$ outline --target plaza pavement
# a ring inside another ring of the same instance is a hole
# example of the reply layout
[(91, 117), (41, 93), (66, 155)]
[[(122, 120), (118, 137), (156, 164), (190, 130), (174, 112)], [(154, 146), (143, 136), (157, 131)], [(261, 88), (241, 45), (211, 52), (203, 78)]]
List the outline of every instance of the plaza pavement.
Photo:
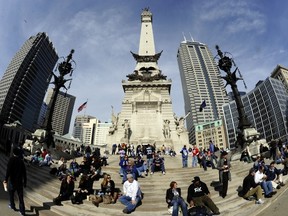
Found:
[[(144, 178), (138, 178), (139, 182), (144, 195), (143, 204), (136, 209), (131, 215), (139, 216), (154, 215), (168, 215), (167, 206), (165, 199), (166, 189), (168, 188), (171, 181), (176, 181), (182, 190), (182, 195), (186, 201), (187, 190), (194, 176), (198, 175), (208, 186), (213, 200), (219, 208), (222, 215), (232, 216), (245, 215), (258, 215), (275, 201), (280, 195), (286, 191), (287, 186), (282, 187), (273, 198), (265, 199), (264, 205), (256, 205), (254, 201), (248, 201), (238, 197), (237, 192), (238, 187), (242, 185), (243, 179), (247, 174), (252, 165), (238, 161), (232, 161), (231, 164), (232, 181), (229, 183), (227, 196), (224, 200), (219, 194), (218, 189), (212, 186), (217, 185), (218, 179), (218, 171), (210, 168), (206, 171), (200, 168), (192, 168), (190, 159), (188, 168), (182, 168), (181, 155), (175, 157), (165, 156), (166, 176), (161, 173), (157, 172)], [(98, 209), (92, 203), (85, 200), (83, 204), (79, 205), (74, 205), (69, 201), (64, 201), (62, 206), (56, 206), (52, 203), (52, 199), (58, 195), (61, 182), (54, 176), (50, 175), (48, 167), (32, 166), (27, 167), (28, 181), (25, 191), (26, 215), (56, 216), (60, 215), (67, 216), (95, 216), (93, 215), (102, 216), (110, 216), (124, 215), (121, 210), (125, 207), (119, 203), (109, 205), (101, 203)], [(121, 179), (118, 173), (119, 171), (119, 156), (115, 155), (110, 155), (108, 160), (109, 166), (103, 167), (103, 172), (109, 173), (114, 181), (117, 187), (122, 188)], [(19, 212), (14, 212), (8, 208), (8, 195), (1, 186), (0, 193), (0, 203), (1, 211), (0, 215), (7, 216), (19, 215)], [(0, 156), (0, 171), (1, 181), (4, 177), (8, 158), (1, 153)], [(94, 189), (99, 189), (102, 180), (94, 182)], [(76, 181), (74, 186), (78, 187), (78, 181)], [(287, 176), (284, 176), (284, 180), (287, 181)], [(77, 158), (79, 163), (82, 158)]]

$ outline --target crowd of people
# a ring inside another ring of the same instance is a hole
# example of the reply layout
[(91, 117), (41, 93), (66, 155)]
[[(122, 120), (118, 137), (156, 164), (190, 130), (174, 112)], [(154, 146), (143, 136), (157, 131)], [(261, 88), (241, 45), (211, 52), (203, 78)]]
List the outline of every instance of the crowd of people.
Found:
[[(59, 195), (52, 200), (56, 205), (60, 205), (63, 200), (70, 200), (74, 204), (82, 204), (84, 199), (88, 199), (98, 208), (100, 203), (113, 204), (118, 201), (124, 205), (123, 213), (128, 214), (134, 211), (138, 206), (142, 204), (143, 194), (138, 179), (147, 177), (150, 173), (151, 178), (155, 172), (159, 172), (163, 175), (166, 174), (164, 154), (170, 154), (164, 146), (158, 149), (153, 145), (137, 146), (136, 148), (124, 144), (112, 147), (112, 153), (119, 155), (119, 174), (122, 181), (122, 188), (117, 188), (109, 173), (103, 173), (102, 167), (108, 165), (107, 157), (103, 158), (98, 151), (92, 152), (88, 150), (82, 156), (82, 160), (79, 164), (75, 158), (68, 165), (66, 160), (62, 157), (57, 161), (53, 160), (50, 152), (45, 149), (38, 149), (29, 161), (29, 165), (33, 164), (41, 167), (48, 166), (51, 168), (50, 173), (58, 176), (61, 181), (61, 185), (59, 191)], [(284, 186), (283, 175), (287, 174), (288, 160), (288, 147), (276, 149), (275, 155), (272, 151), (270, 156), (273, 160), (267, 165), (264, 157), (259, 156), (253, 159), (249, 153), (249, 149), (244, 149), (241, 156), (241, 161), (251, 163), (251, 168), (243, 181), (242, 189), (240, 194), (244, 199), (251, 200), (256, 199), (255, 204), (264, 204), (264, 198), (272, 198), (277, 192), (277, 190)], [(216, 215), (220, 214), (219, 209), (211, 198), (209, 189), (199, 176), (195, 176), (187, 190), (187, 196), (186, 200), (182, 197), (181, 190), (176, 181), (171, 181), (165, 197), (170, 213), (174, 216), (179, 215), (179, 208), (184, 216), (203, 213), (203, 215)], [(204, 172), (207, 171), (207, 167), (218, 170), (221, 187), (220, 196), (227, 197), (228, 183), (231, 179), (231, 166), (228, 154), (224, 149), (219, 150), (211, 140), (207, 150), (198, 149), (195, 145), (188, 148), (185, 144), (180, 152), (182, 160), (182, 168), (190, 167), (188, 158), (191, 158), (191, 167), (194, 168), (199, 166), (203, 168)], [(9, 183), (10, 202), (9, 207), (16, 210), (14, 199), (14, 193), (17, 191), (19, 198), (19, 207), (21, 215), (25, 215), (25, 208), (23, 196), (23, 189), (26, 185), (27, 179), (25, 165), (23, 159), (23, 152), (18, 148), (14, 148), (13, 155), (8, 162), (7, 171), (4, 183)], [(95, 189), (93, 185), (95, 181), (99, 181), (103, 177), (99, 189)], [(283, 164), (283, 169), (278, 169), (275, 165), (280, 163)], [(14, 173), (15, 166), (19, 166), (21, 171)], [(220, 150), (219, 157), (214, 153)]]

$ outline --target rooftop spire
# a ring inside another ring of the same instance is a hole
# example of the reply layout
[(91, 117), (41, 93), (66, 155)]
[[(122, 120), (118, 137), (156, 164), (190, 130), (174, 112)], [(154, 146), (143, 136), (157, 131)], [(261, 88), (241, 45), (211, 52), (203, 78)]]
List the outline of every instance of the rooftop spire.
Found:
[(135, 69), (133, 74), (128, 75), (129, 79), (130, 80), (141, 79), (141, 77), (145, 74), (150, 74), (149, 76), (153, 77), (157, 77), (154, 79), (166, 79), (166, 77), (161, 74), (161, 71), (158, 66), (158, 59), (160, 58), (162, 51), (158, 53), (155, 52), (155, 48), (153, 31), (152, 24), (152, 14), (149, 10), (149, 8), (144, 8), (141, 14), (141, 27), (139, 47), (139, 52), (138, 54), (131, 52), (134, 58), (137, 62)]
[(185, 36), (183, 31), (182, 33), (184, 40), (185, 43), (187, 41)]
[(192, 42), (195, 42), (193, 37), (192, 36), (190, 32), (189, 33), (190, 37)]

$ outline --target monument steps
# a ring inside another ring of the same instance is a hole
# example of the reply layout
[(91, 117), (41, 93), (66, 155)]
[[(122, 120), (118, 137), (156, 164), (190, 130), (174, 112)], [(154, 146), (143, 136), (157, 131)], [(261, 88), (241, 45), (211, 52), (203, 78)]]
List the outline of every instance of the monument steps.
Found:
[[(227, 197), (224, 200), (216, 189), (211, 185), (218, 181), (218, 170), (214, 170), (210, 168), (206, 171), (199, 167), (195, 168), (190, 167), (186, 168), (182, 168), (181, 156), (173, 158), (165, 156), (166, 175), (162, 175), (162, 172), (157, 172), (144, 178), (139, 178), (138, 180), (144, 195), (143, 204), (137, 208), (136, 212), (131, 213), (138, 216), (151, 215), (168, 215), (167, 209), (167, 205), (165, 201), (165, 195), (171, 181), (176, 181), (182, 190), (182, 197), (186, 200), (187, 194), (187, 190), (194, 176), (200, 176), (201, 180), (206, 183), (211, 193), (211, 197), (218, 207), (222, 215), (237, 216), (241, 211), (241, 215), (247, 215), (252, 212), (256, 213), (272, 202), (273, 198), (265, 199), (264, 205), (255, 205), (255, 201), (248, 201), (238, 197), (237, 192), (238, 187), (242, 185), (243, 179), (247, 174), (249, 169), (252, 167), (252, 163), (248, 164), (237, 161), (232, 161), (232, 181), (229, 182)], [(27, 168), (28, 183), (25, 192), (25, 203), (27, 208), (34, 212), (38, 212), (37, 215), (51, 216), (54, 215), (81, 215), (85, 216), (94, 215), (103, 215), (107, 216), (111, 215), (123, 215), (122, 211), (124, 207), (121, 203), (107, 205), (100, 202), (99, 208), (95, 207), (90, 201), (84, 200), (83, 204), (79, 205), (73, 205), (70, 200), (62, 202), (62, 206), (56, 206), (52, 203), (52, 199), (58, 195), (61, 183), (57, 177), (49, 173), (50, 168), (32, 165)], [(118, 156), (110, 156), (108, 161), (109, 165), (102, 168), (104, 173), (109, 173), (117, 186), (122, 190), (122, 179), (119, 174)], [(1, 155), (0, 164), (0, 172), (3, 177), (5, 174), (8, 157)], [(94, 189), (100, 189), (101, 179), (93, 184)], [(78, 187), (79, 181), (75, 181), (75, 187)], [(81, 157), (77, 159), (81, 161)], [(281, 190), (281, 188), (278, 192), (277, 196)]]

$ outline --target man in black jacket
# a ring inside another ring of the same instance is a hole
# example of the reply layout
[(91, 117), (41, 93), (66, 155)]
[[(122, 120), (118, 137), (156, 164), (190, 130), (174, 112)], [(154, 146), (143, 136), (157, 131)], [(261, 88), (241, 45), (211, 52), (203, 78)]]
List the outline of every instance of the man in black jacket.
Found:
[(213, 212), (214, 215), (219, 215), (220, 213), (218, 208), (215, 204), (210, 197), (210, 193), (208, 188), (206, 184), (204, 182), (200, 181), (200, 177), (199, 176), (195, 176), (192, 184), (189, 186), (187, 194), (187, 201), (190, 205), (190, 207), (197, 206), (204, 206)]
[(16, 209), (14, 199), (14, 195), (15, 191), (17, 191), (19, 202), (19, 210), (21, 215), (25, 215), (25, 207), (23, 195), (23, 187), (26, 187), (27, 179), (26, 172), (26, 168), (24, 162), (20, 157), (21, 152), (18, 148), (14, 148), (13, 151), (13, 155), (9, 160), (7, 166), (6, 174), (4, 182), (8, 184), (8, 188), (10, 201), (9, 207), (15, 211), (16, 211)]
[(256, 195), (256, 200), (257, 198), (256, 204), (262, 204), (265, 202), (262, 200), (263, 194), (262, 196), (262, 191), (261, 186), (256, 184), (254, 180), (255, 171), (254, 168), (251, 168), (249, 171), (249, 172), (248, 176), (245, 177), (243, 181), (243, 188), (242, 192), (243, 194), (243, 198), (247, 199), (248, 198), (251, 196), (252, 196)]

